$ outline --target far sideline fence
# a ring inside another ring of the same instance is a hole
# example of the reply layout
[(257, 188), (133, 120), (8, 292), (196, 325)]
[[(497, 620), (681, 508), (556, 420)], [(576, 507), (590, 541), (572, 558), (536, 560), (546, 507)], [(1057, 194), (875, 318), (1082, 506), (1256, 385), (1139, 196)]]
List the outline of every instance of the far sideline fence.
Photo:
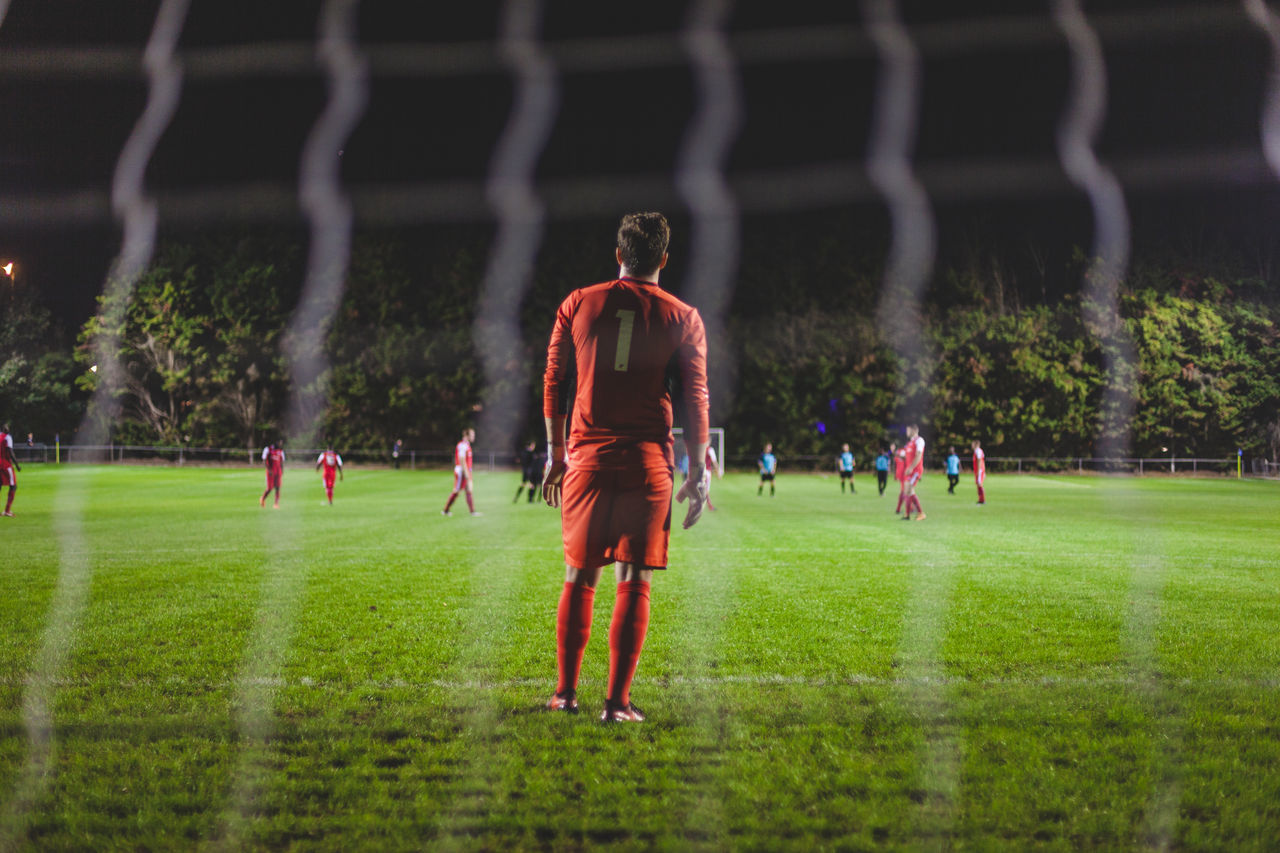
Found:
[[(96, 462), (193, 466), (261, 465), (261, 448), (204, 448), (183, 446), (34, 444), (15, 444), (14, 451), (20, 464)], [(1198, 475), (1233, 476), (1237, 473), (1237, 457), (1124, 457), (1120, 458), (987, 456), (987, 470), (992, 473), (1056, 473), (1154, 475)], [(452, 450), (402, 449), (398, 467), (390, 449), (339, 450), (345, 464), (431, 469), (452, 467)], [(836, 457), (831, 455), (778, 456), (780, 469), (812, 473), (834, 472)], [(473, 450), (475, 469), (491, 471), (514, 469), (520, 467), (515, 451)], [(1241, 460), (1240, 472), (1254, 476), (1280, 478), (1280, 463), (1253, 457)], [(323, 449), (286, 449), (287, 467), (311, 467)], [(726, 468), (755, 471), (756, 456), (739, 455), (727, 457)], [(873, 472), (872, 458), (858, 461), (858, 472)], [(973, 475), (968, 455), (962, 458), (962, 474)], [(942, 468), (940, 460), (927, 469), (937, 474)]]
[[(101, 462), (113, 464), (196, 466), (262, 465), (262, 448), (208, 448), (184, 446), (128, 445), (114, 444), (104, 445), (48, 444), (37, 443), (33, 445), (21, 444), (13, 448), (19, 464)], [(434, 469), (452, 467), (452, 450), (427, 450), (405, 449), (400, 450), (399, 466), (389, 449), (374, 449), (338, 450), (345, 465), (383, 465), (391, 467)], [(473, 455), (475, 467), (480, 470), (494, 470), (519, 467), (516, 453), (491, 450), (474, 450)], [(324, 448), (286, 448), (286, 468), (311, 468)]]
[[(1128, 457), (1106, 458), (1072, 456), (1068, 457), (1042, 457), (986, 456), (986, 469), (992, 473), (1059, 473), (1153, 475), (1157, 474), (1192, 475), (1235, 475), (1237, 471), (1237, 457), (1217, 458), (1195, 457)], [(789, 469), (804, 472), (835, 473), (836, 454), (818, 455), (777, 456), (780, 472)], [(1280, 464), (1261, 459), (1242, 459), (1241, 473), (1260, 476), (1280, 477)], [(739, 470), (755, 470), (756, 456), (733, 456), (728, 463)], [(855, 470), (874, 474), (873, 457), (859, 460)], [(972, 476), (970, 456), (961, 456), (961, 474)], [(931, 474), (941, 471), (944, 465), (939, 461), (929, 463), (927, 469)]]

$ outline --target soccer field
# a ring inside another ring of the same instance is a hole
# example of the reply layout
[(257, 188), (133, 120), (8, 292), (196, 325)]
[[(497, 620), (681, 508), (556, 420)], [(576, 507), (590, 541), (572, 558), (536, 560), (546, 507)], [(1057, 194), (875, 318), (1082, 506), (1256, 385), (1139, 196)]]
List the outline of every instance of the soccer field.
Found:
[(862, 473), (857, 496), (842, 495), (836, 478), (781, 474), (776, 497), (757, 497), (755, 476), (732, 474), (712, 487), (717, 511), (672, 538), (672, 570), (654, 578), (652, 624), (632, 695), (650, 720), (607, 727), (594, 719), (604, 692), (613, 580), (602, 581), (577, 718), (540, 710), (555, 684), (554, 612), (563, 576), (557, 514), (541, 505), (511, 504), (518, 474), (477, 475), (478, 518), (439, 515), (451, 482), (445, 473), (350, 469), (326, 507), (318, 474), (289, 469), (280, 511), (259, 508), (260, 471), (123, 467), (50, 468), (25, 467), (13, 519), (0, 519), (0, 698), (0, 849), (148, 849), (205, 846), (323, 849), (1136, 849), (1275, 850), (1280, 844), (1280, 576), (1277, 553), (1280, 484), (1262, 481), (992, 476), (986, 506), (975, 506), (971, 479), (949, 497), (942, 474), (930, 474), (921, 490), (928, 520), (903, 524)]

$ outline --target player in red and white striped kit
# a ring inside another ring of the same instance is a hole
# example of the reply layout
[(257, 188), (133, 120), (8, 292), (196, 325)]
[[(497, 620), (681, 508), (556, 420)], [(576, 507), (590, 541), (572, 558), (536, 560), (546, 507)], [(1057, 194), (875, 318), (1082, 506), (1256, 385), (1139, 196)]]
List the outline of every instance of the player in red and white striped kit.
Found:
[(265, 507), (266, 498), (274, 491), (275, 492), (273, 508), (280, 509), (280, 494), (285, 456), (282, 441), (276, 441), (264, 448), (262, 455), (266, 477), (266, 488), (260, 499), (260, 506)]
[(899, 496), (894, 514), (900, 514), (906, 500), (906, 446), (898, 447), (892, 442), (889, 449), (893, 459), (895, 481), (899, 482)]
[(973, 456), (972, 460), (979, 505), (985, 504), (985, 492), (984, 488), (985, 478), (985, 455), (980, 445), (979, 441), (975, 439), (972, 443)]
[(710, 497), (710, 487), (713, 474), (719, 476), (720, 474), (717, 456), (713, 446), (708, 442), (705, 458), (705, 469), (703, 475), (703, 489), (706, 494), (706, 501), (707, 509), (713, 511), (716, 509), (712, 503)]
[(333, 450), (332, 446), (328, 445), (325, 450), (318, 457), (315, 466), (317, 470), (323, 469), (323, 481), (328, 503), (332, 506), (335, 481), (338, 477), (344, 479), (343, 470), (343, 463), (340, 455)]
[(21, 470), (13, 451), (13, 443), (9, 425), (5, 424), (0, 430), (0, 486), (8, 486), (8, 494), (3, 516), (8, 517), (13, 517), (12, 507), (17, 486), (16, 473)]
[(925, 520), (926, 516), (915, 491), (923, 475), (925, 442), (919, 434), (918, 425), (908, 425), (906, 431), (907, 435), (904, 484), (906, 497), (903, 520), (910, 520), (913, 507), (917, 514), (915, 521)]
[(463, 431), (461, 439), (455, 447), (455, 463), (454, 467), (455, 479), (453, 489), (442, 512), (446, 517), (451, 515), (451, 508), (459, 493), (464, 492), (469, 511), (472, 516), (478, 516), (482, 514), (475, 510), (472, 487), (472, 443), (475, 439), (475, 430), (468, 428)]

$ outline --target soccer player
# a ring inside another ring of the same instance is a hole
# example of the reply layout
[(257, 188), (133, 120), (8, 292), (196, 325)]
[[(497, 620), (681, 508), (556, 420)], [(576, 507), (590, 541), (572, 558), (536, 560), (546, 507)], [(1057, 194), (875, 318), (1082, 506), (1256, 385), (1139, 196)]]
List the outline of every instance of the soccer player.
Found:
[(954, 490), (959, 481), (960, 469), (960, 460), (953, 445), (949, 450), (949, 454), (946, 460), (946, 472), (949, 484), (948, 490), (948, 494), (955, 494)]
[[(543, 482), (543, 497), (550, 508), (562, 508), (562, 534), (567, 572), (557, 609), (557, 689), (546, 705), (551, 710), (577, 713), (577, 685), (584, 651), (590, 635), (595, 588), (605, 565), (616, 563), (617, 589), (609, 635), (609, 671), (607, 695), (601, 717), (605, 722), (640, 722), (646, 715), (631, 702), (631, 685), (647, 632), (650, 615), (650, 586), (654, 572), (666, 569), (674, 476), (673, 404), (683, 403), (691, 473), (675, 497), (689, 503), (682, 527), (689, 529), (699, 520), (705, 504), (704, 461), (709, 442), (705, 328), (698, 312), (658, 287), (659, 273), (668, 261), (669, 225), (660, 213), (632, 213), (622, 218), (617, 234), (618, 278), (572, 291), (559, 307), (549, 342), (544, 383), (544, 410), (550, 460)], [(566, 411), (572, 401), (572, 419), (566, 444)]]
[(917, 514), (915, 520), (922, 521), (927, 517), (921, 506), (916, 490), (923, 474), (925, 442), (919, 434), (918, 425), (908, 425), (906, 432), (908, 440), (905, 449), (905, 478), (904, 483), (906, 499), (903, 520), (911, 520), (911, 514), (914, 508)]
[(855, 459), (850, 450), (850, 446), (846, 443), (842, 445), (842, 452), (837, 461), (837, 470), (839, 473), (842, 493), (844, 493), (846, 481), (848, 482), (849, 490), (849, 494), (854, 494), (855, 491), (852, 479), (855, 463)]
[(318, 457), (316, 463), (316, 470), (323, 468), (323, 482), (329, 506), (333, 504), (333, 496), (335, 477), (344, 479), (343, 470), (343, 463), (340, 455), (335, 452), (330, 444)]
[(760, 483), (758, 489), (758, 496), (762, 496), (765, 483), (769, 484), (771, 498), (775, 493), (775, 480), (777, 468), (777, 460), (772, 451), (772, 443), (766, 443), (763, 451), (758, 460), (758, 465), (760, 476)]
[(13, 517), (12, 507), (17, 487), (16, 473), (21, 469), (14, 453), (12, 437), (9, 425), (5, 423), (0, 429), (0, 486), (8, 486), (7, 499), (3, 513), (3, 517)]
[(273, 508), (280, 509), (280, 494), (285, 454), (283, 447), (283, 441), (278, 440), (264, 447), (262, 457), (266, 474), (266, 488), (260, 499), (260, 506), (264, 507), (267, 496), (274, 490), (275, 494)]
[(984, 488), (985, 478), (985, 455), (979, 441), (975, 439), (972, 443), (973, 458), (972, 461), (978, 496), (977, 504), (981, 505), (985, 504), (985, 492)]
[(890, 448), (893, 455), (895, 480), (899, 483), (900, 491), (895, 514), (900, 514), (906, 499), (906, 486), (905, 482), (906, 472), (905, 464), (906, 458), (906, 447), (897, 447), (895, 443), (891, 443)]
[(535, 501), (535, 496), (540, 490), (540, 485), (542, 477), (543, 459), (537, 451), (536, 441), (531, 439), (519, 454), (519, 460), (522, 472), (522, 480), (516, 491), (513, 502), (517, 502), (527, 486), (528, 491), (527, 502), (531, 503)]
[(886, 489), (889, 469), (892, 462), (892, 458), (890, 449), (882, 446), (880, 454), (875, 458), (875, 468), (879, 495), (882, 497)]
[(478, 516), (482, 514), (476, 511), (473, 498), (472, 482), (473, 478), (472, 463), (473, 465), (472, 443), (475, 439), (475, 429), (468, 428), (463, 430), (461, 439), (455, 447), (455, 463), (454, 467), (455, 479), (454, 486), (441, 513), (445, 516), (452, 516), (451, 508), (459, 493), (465, 491), (465, 497), (471, 516)]
[(711, 511), (715, 511), (715, 508), (710, 498), (710, 487), (713, 475), (718, 476), (720, 475), (717, 456), (713, 446), (708, 442), (704, 463), (703, 484), (703, 489), (706, 499), (706, 508)]

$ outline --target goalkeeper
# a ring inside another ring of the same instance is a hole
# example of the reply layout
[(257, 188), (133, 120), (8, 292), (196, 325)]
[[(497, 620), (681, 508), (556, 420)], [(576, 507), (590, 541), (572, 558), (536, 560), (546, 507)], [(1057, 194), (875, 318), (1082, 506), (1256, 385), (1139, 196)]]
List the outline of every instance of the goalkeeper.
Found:
[[(566, 575), (557, 611), (557, 689), (547, 703), (548, 709), (576, 713), (579, 672), (590, 633), (595, 589), (604, 566), (614, 562), (617, 590), (609, 634), (609, 686), (601, 717), (605, 722), (640, 722), (646, 715), (631, 702), (630, 689), (648, 628), (652, 574), (666, 568), (674, 477), (673, 402), (666, 383), (669, 365), (679, 374), (684, 407), (690, 472), (676, 499), (689, 501), (683, 527), (695, 525), (705, 505), (704, 462), (709, 442), (705, 328), (697, 311), (659, 288), (659, 276), (668, 259), (669, 225), (659, 212), (625, 215), (618, 230), (615, 256), (620, 268), (618, 278), (573, 291), (558, 308), (550, 340), (544, 382), (544, 405), (550, 462), (543, 480), (543, 497), (551, 508), (561, 508)], [(571, 401), (573, 414), (566, 439), (566, 412)]]

